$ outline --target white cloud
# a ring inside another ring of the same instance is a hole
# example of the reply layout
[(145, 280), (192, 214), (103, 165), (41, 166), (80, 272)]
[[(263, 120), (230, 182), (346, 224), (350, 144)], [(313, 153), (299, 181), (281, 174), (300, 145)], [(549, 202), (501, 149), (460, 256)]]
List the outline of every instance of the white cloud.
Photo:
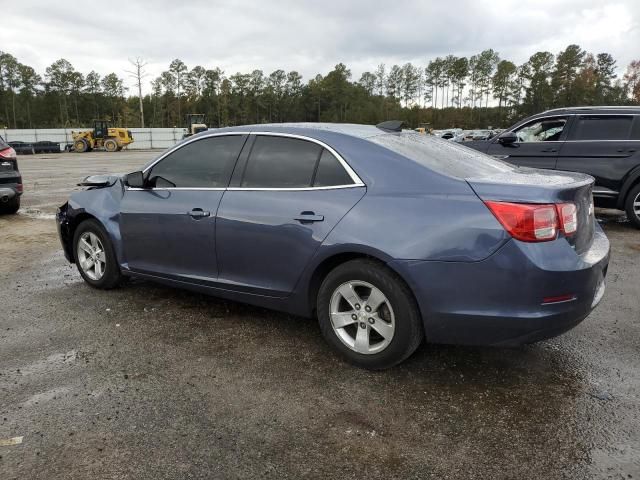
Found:
[(293, 0), (228, 2), (197, 0), (183, 3), (161, 0), (125, 3), (125, 7), (93, 11), (67, 0), (12, 3), (10, 8), (3, 8), (3, 26), (0, 30), (0, 49), (11, 53), (43, 74), (46, 67), (59, 58), (66, 58), (79, 70), (85, 73), (93, 69), (104, 75), (112, 71), (125, 78), (130, 67), (126, 58), (140, 56), (149, 62), (147, 69), (151, 78), (165, 69), (173, 58), (180, 58), (190, 67), (200, 64), (208, 68), (218, 66), (228, 74), (260, 68), (267, 73), (277, 68), (297, 70), (307, 78), (318, 73), (325, 73), (340, 61), (348, 65), (357, 79), (363, 70), (372, 70), (380, 62), (389, 64), (411, 62), (422, 65), (438, 54), (472, 55), (486, 48), (495, 48), (503, 57), (522, 64), (534, 51), (547, 50), (556, 53), (573, 42), (594, 53), (607, 51), (617, 59), (620, 70), (640, 54), (640, 3), (636, 0), (615, 0), (606, 4), (595, 0), (539, 0), (532, 2), (505, 0), (412, 1), (328, 0), (322, 2)]

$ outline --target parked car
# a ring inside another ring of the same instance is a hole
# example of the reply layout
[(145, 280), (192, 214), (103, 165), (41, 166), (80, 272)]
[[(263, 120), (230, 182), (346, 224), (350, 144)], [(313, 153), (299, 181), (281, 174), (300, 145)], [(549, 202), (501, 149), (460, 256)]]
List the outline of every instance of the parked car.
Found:
[(18, 168), (18, 164), (15, 150), (6, 143), (4, 139), (0, 135), (0, 213), (7, 214), (14, 214), (20, 209), (20, 198), (23, 192), (22, 178)]
[(636, 227), (640, 228), (640, 107), (578, 107), (550, 110), (523, 120), (490, 141), (482, 142), (467, 142), (463, 144), (515, 164), (532, 167), (588, 173), (595, 178), (594, 197), (597, 205), (625, 210), (629, 219)]
[(76, 264), (82, 277), (92, 288), (115, 288), (124, 277), (137, 277), (304, 316), (317, 316), (326, 341), (349, 361), (366, 368), (387, 368), (407, 358), (426, 337), (429, 342), (486, 345), (520, 345), (560, 334), (583, 320), (603, 297), (609, 254), (609, 242), (594, 219), (591, 192), (593, 179), (587, 175), (518, 168), (456, 144), (433, 137), (400, 130), (400, 122), (386, 122), (378, 126), (319, 124), (260, 125), (219, 129), (192, 136), (133, 173), (123, 176), (90, 176), (82, 183), (90, 189), (73, 193), (57, 213), (57, 223), (66, 258)]

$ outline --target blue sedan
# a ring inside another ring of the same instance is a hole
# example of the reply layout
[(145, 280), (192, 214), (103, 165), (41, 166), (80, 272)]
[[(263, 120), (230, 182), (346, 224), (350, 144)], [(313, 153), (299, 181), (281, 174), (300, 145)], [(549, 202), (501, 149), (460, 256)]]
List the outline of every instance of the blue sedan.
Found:
[(435, 343), (516, 345), (533, 342), (563, 333), (585, 319), (603, 297), (610, 243), (594, 219), (591, 176), (516, 167), (448, 141), (401, 130), (399, 122), (385, 122), (377, 126), (334, 124), (290, 124), (246, 126), (205, 131), (176, 145), (138, 171), (122, 176), (91, 176), (82, 183), (88, 189), (74, 193), (58, 211), (57, 223), (66, 258), (76, 264), (82, 277), (92, 287), (106, 289), (118, 286), (125, 277), (136, 277), (304, 316), (317, 316), (325, 339), (338, 352), (355, 365), (375, 369), (391, 367), (409, 357), (424, 340)]

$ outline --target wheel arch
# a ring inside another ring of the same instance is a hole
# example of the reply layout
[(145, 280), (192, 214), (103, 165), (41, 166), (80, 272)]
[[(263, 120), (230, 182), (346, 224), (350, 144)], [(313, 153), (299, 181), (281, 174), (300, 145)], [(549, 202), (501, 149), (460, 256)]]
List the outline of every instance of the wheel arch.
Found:
[(76, 231), (80, 224), (87, 220), (95, 220), (100, 223), (101, 223), (99, 219), (93, 215), (84, 211), (72, 217), (69, 221), (68, 228), (67, 242), (66, 248), (70, 258), (71, 263), (76, 263), (75, 252), (73, 246), (73, 241)]
[(315, 266), (308, 277), (306, 297), (310, 316), (315, 315), (317, 296), (322, 282), (331, 271), (340, 265), (352, 260), (363, 259), (374, 261), (390, 271), (407, 287), (411, 293), (421, 316), (422, 312), (414, 290), (411, 285), (397, 269), (393, 267), (392, 258), (381, 252), (376, 251), (355, 249), (332, 252), (332, 254), (326, 256), (320, 261)]
[(621, 209), (625, 209), (626, 198), (628, 194), (634, 187), (640, 183), (640, 166), (638, 166), (633, 169), (627, 174), (622, 187), (618, 196), (617, 203), (617, 207)]

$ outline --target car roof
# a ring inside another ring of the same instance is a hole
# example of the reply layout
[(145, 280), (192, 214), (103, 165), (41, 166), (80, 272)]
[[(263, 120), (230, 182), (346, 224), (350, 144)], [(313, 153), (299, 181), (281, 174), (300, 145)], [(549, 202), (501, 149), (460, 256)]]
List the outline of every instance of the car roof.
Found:
[(344, 135), (362, 139), (370, 138), (379, 135), (383, 135), (393, 133), (371, 125), (340, 123), (322, 123), (301, 122), (297, 123), (257, 124), (233, 127), (217, 128), (209, 128), (209, 132), (213, 131), (222, 133), (227, 132), (265, 132), (304, 135), (314, 138), (321, 137), (328, 133), (332, 133)]
[(545, 111), (537, 115), (544, 115), (552, 113), (555, 114), (586, 114), (584, 113), (593, 114), (640, 114), (640, 106), (581, 106), (579, 107), (566, 107), (553, 109)]

